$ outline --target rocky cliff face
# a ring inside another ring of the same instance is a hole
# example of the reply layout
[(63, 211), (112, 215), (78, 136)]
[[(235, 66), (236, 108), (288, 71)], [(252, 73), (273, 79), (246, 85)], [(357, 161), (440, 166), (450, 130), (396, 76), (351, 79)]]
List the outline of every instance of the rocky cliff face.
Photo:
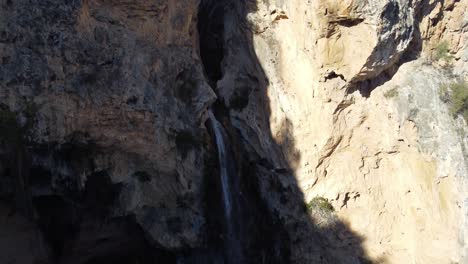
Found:
[[(258, 4), (255, 12), (249, 14), (249, 20), (254, 25), (253, 46), (268, 79), (268, 93), (271, 115), (268, 120), (274, 141), (280, 143), (307, 201), (318, 195), (328, 198), (336, 208), (338, 217), (349, 224), (350, 228), (365, 239), (362, 243), (370, 259), (380, 263), (464, 263), (466, 259), (466, 189), (467, 185), (466, 122), (460, 117), (454, 120), (439, 96), (441, 87), (466, 77), (467, 28), (466, 1), (263, 1)], [(449, 63), (434, 55), (442, 50), (440, 43), (445, 43)], [(355, 244), (352, 239), (342, 235), (340, 243)], [(285, 128), (294, 140), (284, 140)], [(304, 263), (305, 254), (299, 252), (298, 262)], [(245, 109), (242, 114), (249, 115)]]
[[(462, 117), (454, 118), (450, 107), (441, 95), (441, 88), (468, 77), (468, 1), (351, 0), (347, 1), (227, 1), (146, 1), (91, 0), (62, 3), (55, 1), (0, 0), (0, 169), (1, 219), (0, 258), (15, 263), (169, 263), (222, 263), (219, 245), (224, 241), (218, 164), (213, 138), (205, 123), (210, 106), (227, 130), (239, 179), (237, 231), (242, 242), (246, 263), (463, 263), (467, 260), (467, 125)], [(307, 210), (305, 204), (317, 196), (328, 198), (336, 211)]]
[[(12, 114), (21, 127), (25, 121), (32, 124), (17, 143), (5, 137), (3, 143), (16, 150), (2, 152), (2, 186), (6, 189), (3, 195), (21, 191), (27, 196), (22, 207), (35, 219), (48, 218), (46, 225), (54, 225), (56, 219), (40, 213), (35, 203), (41, 199), (54, 199), (63, 204), (72, 219), (65, 224), (78, 230), (86, 229), (87, 217), (93, 218), (95, 214), (91, 208), (112, 217), (133, 216), (148, 238), (161, 248), (172, 249), (194, 246), (200, 243), (205, 222), (202, 204), (206, 151), (206, 131), (200, 128), (202, 114), (215, 99), (215, 95), (204, 79), (198, 54), (196, 20), (197, 1), (172, 2), (134, 1), (77, 1), (65, 3), (54, 1), (1, 1), (1, 31), (0, 50), (2, 64), (0, 69), (2, 114)], [(25, 183), (16, 191), (10, 182), (18, 176)], [(80, 244), (82, 231), (59, 238), (65, 242), (72, 236), (76, 236)], [(86, 240), (113, 239), (105, 234), (97, 234)], [(65, 254), (82, 255), (89, 247), (69, 249), (80, 251)], [(19, 147), (24, 155), (13, 157)], [(23, 167), (19, 176), (16, 170), (17, 166)], [(66, 218), (63, 212), (56, 217)]]

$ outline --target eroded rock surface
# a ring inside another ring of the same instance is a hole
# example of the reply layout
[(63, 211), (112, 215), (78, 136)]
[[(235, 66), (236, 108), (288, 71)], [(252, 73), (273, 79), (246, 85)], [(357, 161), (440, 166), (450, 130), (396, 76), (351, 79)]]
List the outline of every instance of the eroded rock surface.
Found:
[[(440, 96), (440, 87), (468, 76), (467, 1), (352, 0), (342, 1), (272, 1), (268, 0), (218, 1), (201, 1), (143, 1), (95, 0), (60, 3), (53, 1), (0, 0), (0, 121), (1, 133), (0, 192), (3, 202), (0, 214), (8, 230), (3, 233), (21, 250), (0, 253), (0, 258), (23, 263), (54, 259), (60, 263), (101, 263), (105, 261), (153, 261), (199, 263), (221, 262), (215, 250), (224, 241), (220, 214), (215, 149), (205, 124), (207, 108), (213, 108), (227, 132), (239, 178), (239, 231), (246, 258), (253, 263), (459, 263), (467, 262), (467, 123), (460, 117), (454, 118)], [(309, 211), (305, 204), (317, 196), (328, 198), (336, 212)], [(32, 244), (43, 245), (29, 259), (18, 255)], [(436, 59), (442, 42), (446, 59)], [(49, 225), (58, 227), (59, 232), (50, 232)]]
[[(196, 20), (197, 1), (77, 1), (69, 2), (47, 1), (0, 1), (0, 99), (3, 109), (16, 115), (18, 120), (29, 119), (34, 125), (27, 131), (28, 137), (27, 154), (22, 158), (23, 174), (30, 182), (27, 192), (31, 192), (33, 202), (43, 196), (61, 195), (71, 207), (89, 206), (76, 194), (87, 193), (92, 175), (109, 178), (109, 184), (121, 188), (115, 202), (98, 190), (97, 201), (90, 201), (91, 204), (102, 202), (110, 217), (133, 215), (151, 240), (158, 246), (169, 250), (198, 245), (203, 238), (205, 219), (201, 200), (205, 169), (206, 131), (202, 126), (202, 114), (216, 97), (204, 79), (201, 64), (198, 58)], [(12, 157), (13, 153), (2, 152), (2, 174), (8, 174), (19, 161)], [(29, 116), (25, 114), (30, 105), (33, 110)], [(10, 183), (2, 177), (2, 185)], [(42, 183), (35, 181), (42, 176)], [(109, 187), (98, 185), (96, 189)], [(13, 143), (4, 140), (5, 145)]]
[[(438, 96), (441, 86), (466, 76), (466, 64), (463, 57), (466, 52), (466, 1), (258, 1), (247, 17), (253, 26), (252, 45), (264, 75), (264, 91), (267, 95), (267, 112), (263, 119), (255, 118), (263, 110), (256, 101), (257, 93), (251, 92), (248, 107), (231, 114), (245, 138), (256, 130), (266, 131), (257, 124), (267, 123), (274, 143), (266, 142), (267, 135), (250, 142), (261, 156), (270, 158), (275, 167), (284, 167), (283, 163), (269, 153), (276, 152), (272, 146), (277, 146), (295, 175), (307, 201), (318, 195), (329, 199), (337, 211), (337, 216), (358, 235), (342, 237), (328, 246), (334, 254), (340, 256), (336, 263), (360, 263), (339, 243), (345, 243), (349, 246), (362, 244), (367, 258), (377, 263), (400, 263), (413, 261), (423, 263), (464, 263), (466, 259), (466, 200), (467, 186), (466, 123), (460, 118), (454, 119)], [(301, 247), (311, 241), (292, 248), (292, 255), (296, 264), (322, 260), (322, 254)], [(453, 58), (449, 64), (432, 56), (442, 41), (448, 41), (447, 57)], [(274, 196), (265, 191), (266, 199), (275, 204)], [(284, 212), (291, 221), (298, 215)], [(319, 241), (332, 241), (326, 235)], [(277, 203), (275, 208), (288, 207)], [(334, 231), (332, 237), (340, 232)]]

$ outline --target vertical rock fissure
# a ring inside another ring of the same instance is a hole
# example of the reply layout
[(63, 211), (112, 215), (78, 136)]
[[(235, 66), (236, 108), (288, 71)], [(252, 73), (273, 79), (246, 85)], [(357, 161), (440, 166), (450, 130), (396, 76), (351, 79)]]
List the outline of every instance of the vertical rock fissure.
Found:
[[(243, 261), (239, 227), (241, 221), (239, 212), (237, 212), (239, 197), (237, 197), (239, 193), (238, 188), (239, 185), (237, 171), (235, 167), (236, 162), (231, 150), (226, 132), (222, 124), (217, 120), (214, 112), (216, 109), (208, 111), (209, 124), (211, 128), (218, 155), (219, 173), (219, 179), (223, 212), (224, 216), (224, 228), (223, 263), (242, 263)], [(221, 0), (202, 0), (199, 5), (198, 18), (199, 43), (200, 55), (204, 68), (204, 72), (208, 82), (216, 93), (217, 83), (223, 76), (222, 63), (224, 56), (224, 37), (225, 1)], [(221, 108), (225, 108), (218, 102)]]
[[(199, 6), (198, 17), (199, 43), (200, 55), (207, 81), (222, 100), (216, 101), (208, 112), (208, 126), (211, 130), (211, 134), (217, 150), (218, 166), (218, 173), (211, 178), (215, 183), (216, 190), (210, 190), (209, 196), (216, 194), (216, 201), (215, 206), (208, 208), (207, 213), (207, 219), (218, 219), (224, 222), (220, 225), (223, 235), (217, 234), (211, 237), (221, 237), (222, 245), (218, 245), (213, 240), (209, 245), (216, 256), (222, 255), (222, 260), (213, 260), (213, 255), (209, 255), (210, 263), (223, 264), (254, 263), (285, 263), (288, 254), (281, 245), (285, 241), (278, 239), (284, 234), (275, 216), (268, 211), (266, 203), (261, 197), (255, 168), (251, 167), (249, 154), (243, 147), (238, 144), (241, 140), (230, 118), (230, 111), (238, 111), (231, 97), (230, 104), (226, 103), (226, 98), (220, 90), (225, 90), (232, 74), (238, 74), (237, 70), (227, 63), (231, 58), (232, 49), (243, 50), (242, 54), (249, 56), (255, 61), (255, 55), (245, 51), (250, 49), (247, 41), (232, 41), (232, 36), (238, 36), (244, 29), (244, 5), (243, 1), (215, 0), (202, 0)], [(241, 100), (244, 108), (250, 94), (241, 92), (236, 101)], [(211, 230), (215, 230), (219, 226), (215, 222), (208, 232), (210, 238)], [(213, 208), (220, 208), (217, 213)], [(185, 261), (184, 264), (199, 262), (189, 262)], [(240, 91), (235, 88), (235, 94)], [(252, 86), (259, 85), (254, 82)]]

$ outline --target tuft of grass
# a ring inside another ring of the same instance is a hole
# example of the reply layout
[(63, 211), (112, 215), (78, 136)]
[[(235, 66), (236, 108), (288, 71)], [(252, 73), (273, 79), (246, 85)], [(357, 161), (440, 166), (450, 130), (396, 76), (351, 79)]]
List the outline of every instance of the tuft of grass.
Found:
[(449, 64), (453, 58), (453, 57), (449, 52), (449, 43), (446, 41), (442, 41), (436, 46), (435, 50), (434, 59), (437, 61), (442, 60)]
[(399, 95), (399, 93), (397, 89), (397, 87), (395, 87), (385, 92), (384, 95), (385, 98), (393, 98)]
[(468, 121), (468, 83), (464, 81), (458, 81), (441, 86), (439, 90), (439, 96), (441, 100), (449, 105), (449, 110), (451, 115), (455, 117), (460, 115), (464, 118), (467, 123)]
[(331, 213), (335, 211), (334, 207), (331, 204), (326, 198), (318, 196), (315, 196), (311, 201), (307, 203), (307, 208), (309, 211), (318, 210)]

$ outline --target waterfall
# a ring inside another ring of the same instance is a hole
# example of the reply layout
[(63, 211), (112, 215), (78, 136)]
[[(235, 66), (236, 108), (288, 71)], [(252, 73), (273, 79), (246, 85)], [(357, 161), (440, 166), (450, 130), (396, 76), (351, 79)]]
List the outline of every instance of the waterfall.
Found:
[(212, 111), (208, 110), (209, 120), (213, 130), (217, 147), (220, 172), (220, 180), (221, 184), (223, 205), (226, 230), (225, 248), (226, 252), (225, 251), (226, 258), (224, 263), (242, 263), (242, 254), (241, 245), (238, 232), (237, 233), (235, 224), (239, 224), (238, 217), (234, 212), (233, 199), (235, 199), (237, 193), (235, 184), (230, 183), (237, 183), (237, 175), (234, 164), (235, 162), (227, 145), (226, 134), (222, 125), (215, 117)]
[(223, 199), (223, 204), (226, 221), (228, 223), (232, 221), (231, 217), (232, 213), (231, 189), (230, 187), (228, 175), (228, 161), (227, 157), (225, 140), (224, 135), (225, 135), (224, 130), (222, 126), (216, 119), (214, 115), (210, 109), (209, 112), (209, 119), (213, 129), (215, 136), (218, 153), (218, 157), (220, 169), (220, 174), (221, 184)]

